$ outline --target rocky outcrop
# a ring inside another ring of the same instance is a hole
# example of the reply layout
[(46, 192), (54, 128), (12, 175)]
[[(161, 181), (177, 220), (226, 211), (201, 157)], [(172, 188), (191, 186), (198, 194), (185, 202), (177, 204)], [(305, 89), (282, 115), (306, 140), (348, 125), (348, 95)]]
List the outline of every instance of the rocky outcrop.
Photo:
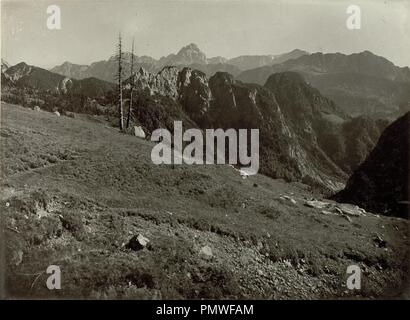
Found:
[(370, 120), (367, 126), (361, 126), (361, 130), (355, 130), (350, 127), (359, 122), (344, 114), (331, 100), (321, 95), (319, 91), (306, 82), (300, 74), (293, 72), (285, 72), (272, 75), (264, 86), (253, 84), (244, 84), (235, 80), (229, 73), (219, 72), (208, 79), (204, 73), (187, 67), (179, 71), (175, 68), (167, 67), (155, 75), (142, 69), (135, 76), (135, 90), (152, 97), (159, 95), (169, 98), (182, 107), (183, 112), (200, 128), (245, 129), (260, 129), (260, 172), (273, 177), (284, 178), (290, 181), (298, 180), (321, 188), (325, 186), (326, 191), (333, 192), (340, 190), (350, 173), (359, 165), (362, 158), (356, 155), (356, 147), (360, 150), (357, 154), (367, 155), (378, 137), (378, 131), (374, 121)]
[(178, 75), (177, 89), (178, 91), (178, 99), (184, 109), (191, 118), (201, 126), (205, 124), (206, 120), (206, 115), (210, 108), (210, 103), (212, 98), (212, 94), (208, 84), (208, 80), (205, 74), (200, 71), (189, 69), (191, 68), (184, 68)]
[(8, 77), (11, 81), (15, 82), (31, 73), (33, 69), (33, 67), (26, 64), (26, 63), (23, 62), (11, 67), (8, 67), (5, 71)]
[[(138, 91), (142, 91), (147, 93), (148, 95), (152, 95), (157, 94), (169, 97), (176, 98), (178, 97), (177, 86), (178, 73), (178, 69), (174, 67), (165, 67), (158, 74), (153, 74), (142, 68), (135, 74), (134, 79), (134, 89)], [(131, 77), (127, 81), (127, 89), (131, 89)]]
[(339, 201), (354, 203), (364, 208), (369, 211), (383, 214), (408, 218), (409, 210), (409, 184), (410, 170), (409, 166), (410, 160), (409, 156), (410, 144), (410, 112), (409, 112), (387, 127), (381, 136), (376, 146), (367, 158), (365, 162), (361, 164), (348, 181), (345, 189), (336, 195), (334, 198)]
[(3, 59), (1, 59), (1, 72), (4, 73), (10, 66), (7, 61), (6, 61)]

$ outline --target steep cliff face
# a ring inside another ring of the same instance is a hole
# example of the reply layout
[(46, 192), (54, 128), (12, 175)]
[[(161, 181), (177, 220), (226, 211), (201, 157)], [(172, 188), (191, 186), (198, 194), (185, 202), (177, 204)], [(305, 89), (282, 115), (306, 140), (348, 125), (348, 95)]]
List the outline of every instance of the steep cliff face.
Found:
[(203, 72), (187, 68), (185, 68), (179, 73), (177, 86), (178, 94), (178, 99), (184, 109), (191, 118), (193, 120), (201, 126), (205, 125), (207, 118), (207, 114), (210, 108), (210, 103), (212, 98), (212, 94), (208, 84), (208, 80), (206, 76)]
[(304, 173), (301, 169), (302, 167), (296, 158), (299, 151), (303, 152), (294, 135), (288, 126), (284, 116), (272, 92), (261, 86), (255, 85), (245, 85), (234, 80), (232, 76), (226, 73), (217, 73), (209, 79), (209, 84), (212, 94), (211, 108), (209, 114), (209, 123), (211, 127), (227, 129), (229, 128), (242, 129), (259, 129), (260, 139), (260, 172), (273, 177), (282, 178), (291, 181), (299, 180), (303, 178)]
[[(164, 67), (159, 73), (155, 74), (149, 72), (141, 67), (134, 77), (134, 89), (138, 91), (143, 91), (150, 95), (158, 94), (164, 96), (175, 98), (179, 97), (178, 96), (177, 85), (178, 74), (179, 72), (177, 68), (173, 67)], [(129, 88), (130, 90), (131, 78), (126, 80), (128, 90)]]
[(178, 102), (182, 107), (184, 111), (198, 126), (203, 128), (242, 129), (260, 129), (260, 171), (270, 176), (286, 179), (290, 181), (300, 180), (326, 187), (330, 190), (340, 190), (343, 181), (347, 176), (333, 161), (320, 146), (318, 136), (321, 123), (327, 121), (328, 116), (339, 117), (344, 122), (344, 116), (329, 99), (322, 97), (318, 91), (305, 83), (299, 75), (294, 73), (274, 75), (265, 86), (242, 83), (234, 80), (232, 75), (222, 72), (218, 72), (208, 80), (205, 74), (199, 71), (184, 67), (175, 78), (175, 72), (162, 71), (156, 75), (141, 71), (135, 78), (135, 90), (145, 94), (166, 96)]
[(284, 72), (271, 75), (264, 86), (253, 84), (245, 84), (235, 80), (230, 73), (218, 72), (208, 79), (201, 71), (185, 68), (180, 71), (174, 67), (166, 67), (157, 74), (153, 74), (141, 69), (135, 77), (135, 91), (148, 96), (160, 96), (169, 98), (178, 103), (188, 118), (201, 128), (244, 129), (260, 129), (260, 172), (273, 177), (284, 178), (290, 181), (303, 181), (309, 184), (325, 187), (330, 193), (341, 189), (348, 176), (364, 159), (373, 147), (387, 122), (373, 120), (366, 118), (351, 118), (338, 108), (333, 101), (321, 95), (319, 91), (306, 82), (300, 74), (293, 72)]
[(376, 146), (363, 163), (359, 167), (349, 179), (345, 189), (336, 195), (334, 199), (359, 205), (370, 211), (388, 215), (404, 217), (409, 219), (409, 189), (410, 169), (409, 165), (410, 161), (409, 155), (410, 145), (410, 112), (409, 112), (388, 126), (382, 134)]

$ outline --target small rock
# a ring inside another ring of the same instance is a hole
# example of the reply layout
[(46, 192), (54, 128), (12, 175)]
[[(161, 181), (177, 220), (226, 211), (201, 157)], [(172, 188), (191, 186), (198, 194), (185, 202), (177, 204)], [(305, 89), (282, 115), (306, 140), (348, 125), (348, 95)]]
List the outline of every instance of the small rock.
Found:
[(60, 116), (60, 113), (58, 111), (54, 111), (54, 113), (56, 116)]
[(200, 255), (201, 255), (206, 258), (209, 259), (213, 257), (212, 249), (207, 245), (205, 246), (203, 246), (200, 251)]
[(131, 238), (129, 242), (128, 242), (126, 246), (127, 248), (132, 250), (135, 251), (141, 250), (146, 247), (150, 240), (142, 235), (140, 234)]
[(290, 261), (288, 260), (284, 260), (283, 262), (286, 266), (291, 267), (292, 267), (292, 265)]
[(75, 114), (73, 112), (67, 111), (66, 110), (65, 115), (68, 117), (75, 118)]
[(296, 204), (297, 203), (296, 200), (295, 200), (289, 196), (285, 195), (284, 197), (283, 195), (283, 198), (289, 201), (293, 204)]
[(319, 209), (323, 209), (329, 206), (331, 204), (329, 203), (316, 200), (310, 200), (306, 201), (305, 202), (305, 206), (306, 206)]
[(373, 240), (379, 248), (385, 248), (387, 246), (387, 242), (384, 240), (379, 236), (377, 236), (377, 237), (373, 239)]
[(326, 210), (321, 210), (321, 213), (325, 215), (336, 215), (334, 213)]
[(12, 263), (17, 266), (23, 261), (23, 252), (22, 250), (18, 250), (13, 252)]
[(134, 135), (137, 137), (145, 139), (146, 135), (144, 131), (141, 126), (134, 126)]
[(336, 206), (342, 211), (343, 214), (354, 216), (365, 216), (364, 209), (360, 208), (359, 207), (355, 205), (344, 204), (340, 204)]

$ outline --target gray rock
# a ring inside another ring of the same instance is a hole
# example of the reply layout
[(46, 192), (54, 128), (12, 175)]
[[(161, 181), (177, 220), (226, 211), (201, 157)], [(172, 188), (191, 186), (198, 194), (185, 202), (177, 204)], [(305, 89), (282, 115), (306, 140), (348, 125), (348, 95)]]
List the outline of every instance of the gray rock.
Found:
[(65, 115), (68, 117), (75, 118), (75, 114), (73, 112), (67, 111), (66, 110)]
[(384, 240), (379, 236), (377, 236), (377, 237), (373, 239), (373, 240), (379, 248), (385, 248), (387, 246), (387, 242)]
[(325, 202), (317, 200), (313, 200), (309, 201), (309, 200), (305, 202), (305, 206), (311, 207), (313, 208), (322, 209), (326, 208), (330, 206), (330, 203)]
[(344, 214), (354, 216), (365, 216), (365, 210), (355, 205), (345, 204), (338, 204), (336, 207)]
[(207, 245), (205, 246), (203, 246), (200, 251), (200, 255), (207, 259), (211, 259), (213, 257), (213, 253), (211, 248)]
[(23, 260), (23, 251), (21, 250), (16, 250), (18, 251), (14, 251), (13, 254), (12, 259), (12, 263), (17, 266), (21, 264)]
[(134, 134), (135, 136), (140, 138), (145, 139), (146, 136), (144, 131), (141, 126), (134, 126)]
[(138, 234), (130, 239), (126, 246), (126, 248), (130, 249), (134, 251), (138, 251), (141, 250), (147, 246), (150, 241), (149, 239), (140, 234)]

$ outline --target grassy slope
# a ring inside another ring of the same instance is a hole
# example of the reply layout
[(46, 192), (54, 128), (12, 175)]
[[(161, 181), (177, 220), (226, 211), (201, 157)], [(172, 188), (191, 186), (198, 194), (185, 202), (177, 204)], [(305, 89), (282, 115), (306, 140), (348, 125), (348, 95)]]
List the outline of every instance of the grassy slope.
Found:
[[(397, 295), (408, 273), (408, 222), (398, 218), (378, 217), (369, 213), (366, 217), (352, 217), (352, 223), (342, 216), (329, 216), (303, 205), (303, 199), (313, 196), (305, 186), (271, 179), (260, 175), (242, 179), (236, 170), (228, 166), (156, 166), (149, 160), (152, 143), (122, 134), (100, 122), (56, 116), (51, 113), (34, 111), (2, 103), (1, 143), (2, 183), (1, 203), (6, 235), (7, 288), (9, 296), (127, 298), (300, 298), (362, 297)], [(346, 267), (351, 264), (360, 264), (364, 270), (362, 291), (353, 292), (346, 290)], [(62, 290), (48, 291), (44, 285), (48, 275), (42, 272), (51, 264), (60, 265), (62, 272)], [(148, 247), (140, 251), (131, 251), (123, 245), (139, 232), (151, 240)], [(205, 244), (212, 248), (213, 256), (210, 260), (198, 253)], [(387, 241), (387, 248), (379, 248), (373, 240), (378, 235)], [(296, 200), (296, 204), (280, 199), (280, 195), (290, 195)]]

